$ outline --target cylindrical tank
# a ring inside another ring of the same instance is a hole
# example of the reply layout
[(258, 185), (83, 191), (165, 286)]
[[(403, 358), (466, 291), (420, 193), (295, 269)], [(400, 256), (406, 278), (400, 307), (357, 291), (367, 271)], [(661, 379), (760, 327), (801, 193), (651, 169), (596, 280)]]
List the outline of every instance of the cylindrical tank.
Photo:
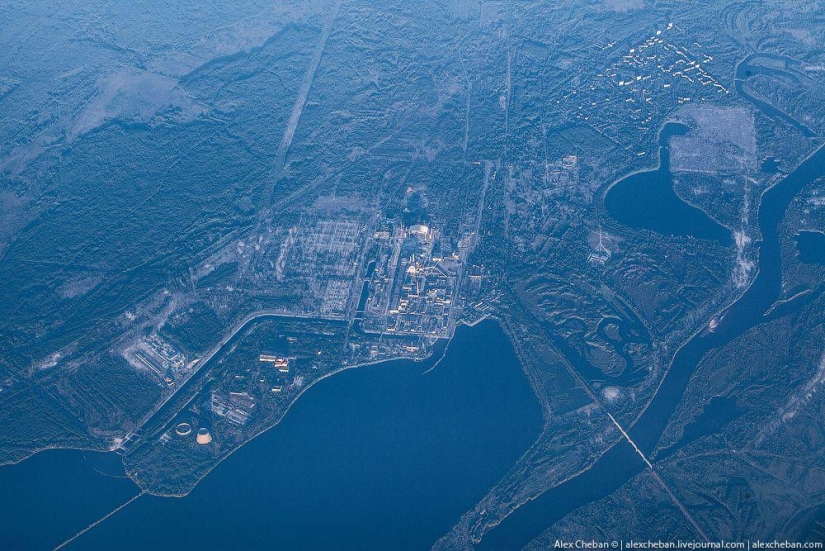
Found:
[(212, 441), (212, 437), (208, 429), (204, 428), (200, 428), (197, 433), (196, 440), (198, 444), (204, 445), (208, 444)]
[(190, 424), (185, 422), (182, 422), (176, 426), (176, 433), (181, 436), (187, 436), (192, 432), (192, 428)]

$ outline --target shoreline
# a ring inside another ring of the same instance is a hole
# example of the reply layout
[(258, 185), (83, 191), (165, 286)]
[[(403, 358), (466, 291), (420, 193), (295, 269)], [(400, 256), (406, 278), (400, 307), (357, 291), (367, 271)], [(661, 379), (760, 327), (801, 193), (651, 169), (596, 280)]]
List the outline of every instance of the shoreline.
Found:
[(259, 431), (212, 465), (197, 481), (191, 488), (184, 493), (154, 493), (140, 484), (127, 473), (127, 477), (131, 480), (147, 495), (166, 498), (185, 498), (196, 488), (198, 484), (212, 472), (215, 468), (249, 443), (280, 424), (292, 408), (307, 391), (322, 381), (346, 371), (389, 362), (402, 361), (407, 361), (418, 363), (426, 361), (432, 357), (432, 352), (427, 356), (419, 359), (415, 359), (404, 356), (398, 356), (340, 367), (327, 373), (305, 386), (288, 405), (281, 416), (270, 426)]

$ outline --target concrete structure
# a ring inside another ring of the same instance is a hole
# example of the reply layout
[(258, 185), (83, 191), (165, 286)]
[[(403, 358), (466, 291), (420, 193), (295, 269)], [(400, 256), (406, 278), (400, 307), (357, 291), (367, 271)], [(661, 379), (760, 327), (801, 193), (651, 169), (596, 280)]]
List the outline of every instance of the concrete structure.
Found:
[(182, 422), (176, 426), (175, 432), (180, 436), (186, 436), (192, 433), (192, 428), (190, 424), (185, 422)]
[(208, 444), (212, 441), (212, 437), (208, 429), (204, 428), (200, 428), (197, 433), (196, 440), (197, 444), (204, 445)]
[(268, 362), (273, 364), (273, 367), (277, 368), (280, 372), (285, 373), (289, 372), (289, 358), (265, 354), (261, 354), (258, 359), (263, 362)]
[(410, 235), (416, 236), (423, 241), (429, 241), (431, 237), (431, 231), (429, 227), (425, 225), (421, 224), (417, 224), (410, 227), (409, 230)]

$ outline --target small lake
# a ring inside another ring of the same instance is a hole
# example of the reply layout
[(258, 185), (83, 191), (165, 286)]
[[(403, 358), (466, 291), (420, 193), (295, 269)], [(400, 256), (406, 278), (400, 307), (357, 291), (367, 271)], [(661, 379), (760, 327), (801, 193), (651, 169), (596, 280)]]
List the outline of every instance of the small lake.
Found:
[(672, 174), (670, 170), (670, 161), (668, 141), (670, 137), (687, 133), (689, 129), (684, 125), (676, 123), (668, 123), (662, 129), (659, 135), (659, 153), (660, 163), (658, 169), (634, 173), (615, 183), (608, 191), (605, 197), (605, 208), (616, 221), (624, 225), (638, 229), (647, 229), (666, 236), (686, 236), (715, 241), (725, 246), (733, 244), (730, 231), (711, 218), (703, 211), (686, 203), (674, 191)]
[[(714, 332), (699, 332), (678, 350), (658, 391), (640, 418), (630, 427), (625, 427), (632, 439), (645, 455), (654, 460), (660, 438), (682, 399), (700, 361), (709, 351), (723, 346), (764, 320), (765, 314), (780, 296), (782, 275), (781, 249), (779, 226), (792, 199), (811, 182), (825, 175), (825, 147), (821, 147), (776, 185), (763, 194), (758, 213), (758, 218), (762, 240), (759, 244), (759, 269), (756, 278), (744, 295), (729, 308)], [(607, 496), (645, 468), (644, 464), (626, 441), (622, 441), (607, 452), (588, 470), (521, 506), (482, 539), (479, 549), (518, 549), (529, 543), (551, 525), (579, 507)], [(742, 413), (739, 405), (729, 400), (712, 401), (699, 417), (686, 428), (684, 437), (694, 440), (717, 431)], [(806, 303), (800, 301), (794, 304), (791, 313)]]
[(821, 265), (825, 264), (825, 233), (816, 231), (801, 231), (794, 236), (796, 242), (797, 254), (800, 261), (807, 264), (816, 264)]
[[(429, 374), (421, 374), (434, 363), (392, 362), (346, 371), (316, 384), (299, 400), (280, 424), (245, 446), (221, 464), (184, 499), (142, 497), (71, 544), (67, 549), (108, 549), (127, 542), (130, 549), (278, 549), (293, 548), (338, 549), (427, 549), (440, 537), (501, 478), (536, 439), (542, 427), (541, 410), (508, 340), (496, 322), (486, 321), (473, 328), (460, 327), (443, 361)], [(102, 477), (107, 483), (92, 487), (86, 496), (82, 478), (60, 493), (53, 491), (30, 497), (24, 490), (32, 486), (61, 488), (60, 481), (68, 475), (65, 460), (83, 462), (81, 452), (62, 451), (54, 454), (42, 454), (16, 466), (0, 469), (6, 480), (0, 487), (5, 494), (11, 478), (17, 479), (12, 499), (4, 499), (4, 509), (23, 511), (11, 519), (0, 520), (0, 534), (15, 533), (47, 548), (58, 543), (136, 493), (132, 482)], [(56, 516), (60, 529), (38, 522), (46, 510)], [(80, 514), (72, 508), (89, 502), (93, 507), (89, 514)]]

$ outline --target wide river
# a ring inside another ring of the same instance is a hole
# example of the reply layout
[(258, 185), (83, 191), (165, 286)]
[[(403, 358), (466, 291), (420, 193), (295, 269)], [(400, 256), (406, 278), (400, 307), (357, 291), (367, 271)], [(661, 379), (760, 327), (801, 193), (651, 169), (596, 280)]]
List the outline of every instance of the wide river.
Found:
[[(782, 273), (779, 226), (792, 199), (808, 184), (825, 175), (825, 146), (816, 151), (796, 169), (763, 195), (758, 214), (762, 239), (759, 243), (759, 269), (757, 277), (742, 297), (727, 310), (716, 331), (697, 334), (678, 351), (658, 392), (644, 413), (629, 430), (630, 436), (643, 452), (650, 457), (682, 397), (700, 361), (708, 351), (723, 346), (764, 320), (763, 316), (780, 296)], [(481, 549), (519, 549), (541, 534), (543, 530), (579, 507), (608, 495), (643, 470), (644, 464), (624, 440), (601, 457), (591, 469), (561, 485), (546, 492), (537, 499), (522, 506), (484, 537), (481, 543)], [(636, 186), (638, 175), (633, 175), (615, 184), (614, 189), (624, 185)], [(787, 305), (786, 314), (800, 307), (804, 301)], [(679, 235), (681, 231), (667, 232)]]
[[(495, 322), (486, 321), (473, 328), (460, 327), (443, 361), (430, 373), (421, 375), (433, 362), (391, 362), (347, 371), (316, 384), (299, 400), (279, 425), (257, 438), (222, 463), (184, 499), (143, 496), (72, 543), (66, 549), (280, 549), (297, 548), (332, 549), (427, 549), (441, 536), (499, 480), (538, 436), (542, 424), (541, 411), (507, 337)], [(0, 485), (4, 514), (0, 519), (0, 541), (12, 548), (51, 548), (138, 492), (130, 481), (101, 474), (123, 475), (116, 456), (63, 450), (42, 453), (20, 464), (0, 468)]]
[[(381, 549), (426, 549), (501, 478), (538, 435), (542, 423), (540, 409), (505, 335), (494, 321), (459, 330), (444, 359), (433, 372), (421, 375), (433, 363), (392, 362), (347, 371), (311, 387), (279, 424), (223, 462), (184, 499), (144, 496), (73, 542), (68, 549), (247, 549), (252, 548)], [(124, 478), (118, 456), (61, 450), (44, 452), (20, 464), (0, 468), (0, 548), (50, 549), (137, 493), (134, 483)], [(761, 235), (758, 275), (749, 289), (726, 313), (715, 333), (698, 334), (679, 350), (656, 397), (630, 431), (632, 439), (650, 456), (702, 357), (758, 324), (781, 293), (781, 255), (778, 228), (791, 199), (808, 183), (825, 174), (825, 149), (820, 149), (763, 196), (758, 215)], [(516, 549), (532, 540), (551, 524), (582, 505), (605, 496), (643, 470), (644, 465), (626, 443), (621, 443), (600, 458), (593, 468), (518, 509), (483, 539), (481, 548)]]

